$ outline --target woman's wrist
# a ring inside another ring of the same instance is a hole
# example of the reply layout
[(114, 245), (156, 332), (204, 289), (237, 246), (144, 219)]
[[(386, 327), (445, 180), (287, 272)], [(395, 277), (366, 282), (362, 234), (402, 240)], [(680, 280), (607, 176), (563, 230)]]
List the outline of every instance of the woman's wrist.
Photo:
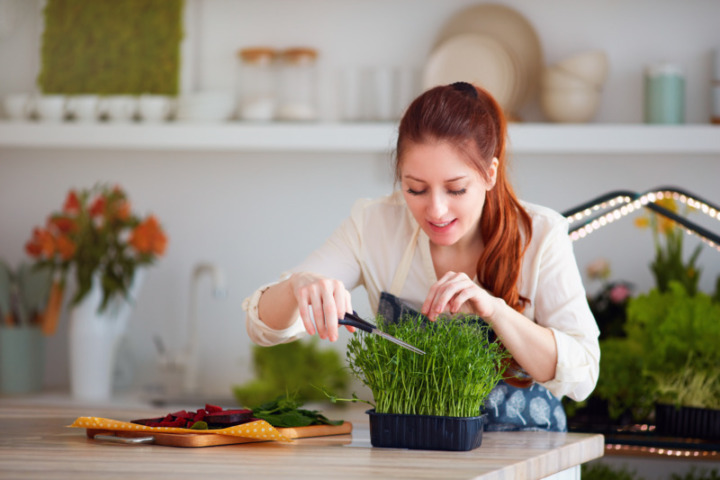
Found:
[(492, 312), (488, 315), (482, 318), (488, 323), (492, 328), (497, 320), (502, 317), (504, 311), (507, 307), (507, 305), (503, 298), (497, 297), (492, 297), (492, 303), (493, 305)]

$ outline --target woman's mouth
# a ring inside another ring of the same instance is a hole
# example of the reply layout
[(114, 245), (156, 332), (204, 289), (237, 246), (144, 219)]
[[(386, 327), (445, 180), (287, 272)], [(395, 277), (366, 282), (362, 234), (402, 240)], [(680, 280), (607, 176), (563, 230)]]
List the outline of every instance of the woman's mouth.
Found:
[(454, 224), (457, 220), (455, 219), (443, 222), (434, 222), (428, 221), (428, 223), (433, 230), (436, 231), (440, 232), (444, 231)]

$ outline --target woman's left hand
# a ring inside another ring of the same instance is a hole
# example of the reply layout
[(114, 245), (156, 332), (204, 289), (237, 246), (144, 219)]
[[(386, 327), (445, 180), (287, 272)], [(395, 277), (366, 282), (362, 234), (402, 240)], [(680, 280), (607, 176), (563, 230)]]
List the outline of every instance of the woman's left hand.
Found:
[(485, 319), (494, 315), (497, 303), (497, 299), (476, 283), (466, 274), (452, 272), (447, 273), (432, 286), (422, 307), (422, 313), (434, 322), (441, 313), (455, 314), (459, 312), (475, 314)]

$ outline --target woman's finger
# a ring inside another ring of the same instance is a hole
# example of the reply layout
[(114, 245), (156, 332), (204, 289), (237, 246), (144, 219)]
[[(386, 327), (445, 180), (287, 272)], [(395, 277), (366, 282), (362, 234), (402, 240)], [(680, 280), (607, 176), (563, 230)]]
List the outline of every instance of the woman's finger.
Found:
[(320, 292), (314, 291), (311, 295), (311, 307), (315, 325), (318, 335), (322, 339), (326, 339), (328, 334), (324, 319), (324, 313), (322, 297), (321, 298)]

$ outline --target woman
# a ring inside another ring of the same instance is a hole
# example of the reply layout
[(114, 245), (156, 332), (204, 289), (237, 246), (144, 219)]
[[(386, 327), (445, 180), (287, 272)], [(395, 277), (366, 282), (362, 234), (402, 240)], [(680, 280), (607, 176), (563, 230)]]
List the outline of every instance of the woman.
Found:
[(372, 308), (392, 322), (408, 311), (418, 310), (434, 321), (442, 313), (470, 312), (484, 319), (534, 383), (527, 390), (501, 382), (488, 401), (489, 430), (566, 430), (565, 416), (559, 399), (564, 395), (580, 402), (595, 388), (599, 367), (598, 328), (589, 308), (564, 218), (550, 209), (518, 201), (505, 175), (506, 123), (500, 107), (486, 91), (463, 82), (428, 89), (409, 106), (399, 126), (395, 171), (402, 190), (382, 199), (357, 201), (350, 216), (323, 245), (281, 281), (258, 289), (245, 303), (248, 333), (255, 343), (269, 345), (291, 341), (306, 333), (334, 341), (338, 338), (338, 319), (353, 310), (349, 291), (361, 284), (366, 288)]

